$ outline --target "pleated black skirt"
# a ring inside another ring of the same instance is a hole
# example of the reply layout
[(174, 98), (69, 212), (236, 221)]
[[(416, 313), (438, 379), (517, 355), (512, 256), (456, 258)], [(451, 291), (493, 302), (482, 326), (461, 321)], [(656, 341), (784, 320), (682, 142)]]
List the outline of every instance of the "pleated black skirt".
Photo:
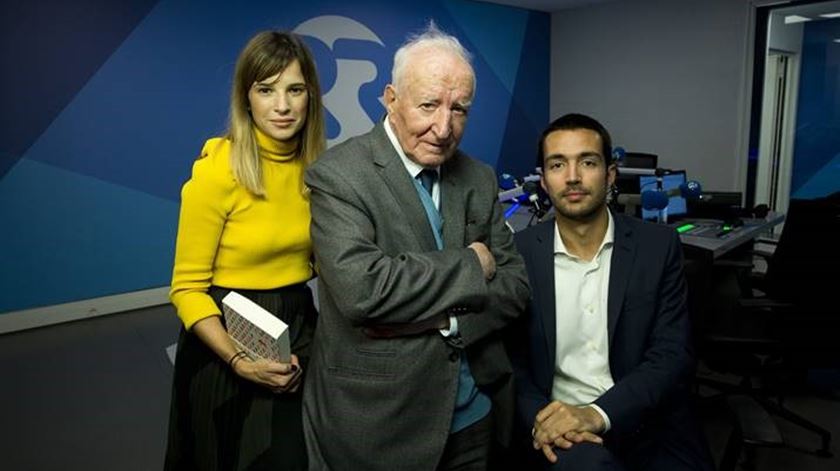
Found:
[[(165, 469), (175, 471), (193, 470), (212, 471), (307, 470), (307, 459), (302, 427), (302, 386), (297, 392), (276, 394), (264, 387), (241, 378), (195, 335), (182, 329), (179, 339), (174, 374)], [(291, 351), (299, 357), (305, 375), (307, 370), (309, 351), (317, 317), (309, 288), (304, 283), (268, 291), (236, 290), (278, 317), (290, 326)], [(209, 292), (218, 305), (230, 289), (213, 287)]]

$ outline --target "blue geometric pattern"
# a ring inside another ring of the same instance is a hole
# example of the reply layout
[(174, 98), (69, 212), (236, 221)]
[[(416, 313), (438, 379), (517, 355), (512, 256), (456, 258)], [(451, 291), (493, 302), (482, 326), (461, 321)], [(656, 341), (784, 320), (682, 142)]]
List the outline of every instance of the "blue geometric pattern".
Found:
[(4, 205), (0, 280), (4, 294), (0, 299), (0, 312), (11, 311), (163, 286), (171, 275), (171, 265), (178, 211), (178, 203), (24, 158), (12, 168), (0, 183), (0, 199)]
[(813, 172), (808, 180), (801, 182), (795, 190), (791, 194), (791, 198), (807, 199), (822, 198), (840, 190), (840, 153), (838, 153), (822, 167)]
[(834, 42), (840, 35), (840, 19), (814, 21), (805, 24), (803, 38), (793, 166), (791, 181), (791, 196), (795, 198), (817, 198), (840, 191), (840, 169), (837, 161), (840, 154), (840, 83), (837, 78), (840, 74), (840, 45)]
[(0, 157), (0, 179), (5, 174), (42, 133), (55, 117), (74, 97), (78, 91), (120, 45), (140, 21), (153, 7), (157, 0), (132, 0), (116, 2), (109, 0), (75, 0), (71, 2), (3, 2), (0, 8), (0, 70), (5, 71), (0, 76)]
[[(6, 218), (1, 236), (0, 282), (5, 288), (0, 313), (168, 285), (170, 281), (180, 190), (205, 139), (225, 131), (231, 74), (239, 50), (255, 32), (267, 29), (292, 29), (305, 24), (304, 38), (315, 56), (325, 100), (330, 143), (367, 130), (385, 114), (379, 99), (389, 79), (393, 53), (411, 32), (421, 30), (430, 19), (459, 38), (473, 54), (478, 89), (461, 148), (469, 154), (511, 174), (526, 174), (533, 166), (535, 142), (548, 117), (548, 66), (549, 16), (544, 13), (462, 0), (390, 1), (313, 0), (296, 4), (294, 10), (269, 0), (238, 3), (218, 0), (203, 2), (177, 0), (113, 2), (92, 0), (67, 6), (59, 34), (42, 36), (44, 20), (11, 25), (7, 15), (0, 25), (9, 27), (3, 38), (16, 44), (15, 54), (2, 60), (15, 77), (34, 77), (31, 89), (25, 80), (3, 78), (4, 107), (0, 129), (0, 198)], [(46, 66), (28, 57), (70, 57), (67, 69)], [(18, 6), (17, 16), (36, 17), (34, 7)], [(27, 94), (40, 92), (44, 98), (33, 103)], [(30, 37), (46, 37), (43, 41), (23, 41)]]

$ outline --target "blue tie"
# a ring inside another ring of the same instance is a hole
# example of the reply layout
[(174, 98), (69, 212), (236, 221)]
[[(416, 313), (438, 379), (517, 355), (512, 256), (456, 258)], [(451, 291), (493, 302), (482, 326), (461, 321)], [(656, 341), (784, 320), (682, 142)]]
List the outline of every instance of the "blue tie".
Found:
[(424, 169), (417, 176), (420, 180), (421, 184), (431, 197), (432, 194), (432, 190), (434, 183), (437, 178), (437, 171), (429, 169)]

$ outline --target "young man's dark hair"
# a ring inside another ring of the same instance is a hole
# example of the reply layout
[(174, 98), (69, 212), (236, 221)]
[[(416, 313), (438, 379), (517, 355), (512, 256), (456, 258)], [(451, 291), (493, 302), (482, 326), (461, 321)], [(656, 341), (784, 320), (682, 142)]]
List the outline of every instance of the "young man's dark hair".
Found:
[(587, 129), (595, 132), (600, 136), (602, 145), (601, 151), (606, 167), (612, 163), (612, 141), (609, 133), (601, 123), (594, 119), (585, 115), (575, 113), (571, 113), (562, 116), (553, 121), (543, 132), (539, 141), (537, 155), (536, 167), (544, 170), (544, 146), (547, 136), (552, 133), (559, 130), (566, 130)]

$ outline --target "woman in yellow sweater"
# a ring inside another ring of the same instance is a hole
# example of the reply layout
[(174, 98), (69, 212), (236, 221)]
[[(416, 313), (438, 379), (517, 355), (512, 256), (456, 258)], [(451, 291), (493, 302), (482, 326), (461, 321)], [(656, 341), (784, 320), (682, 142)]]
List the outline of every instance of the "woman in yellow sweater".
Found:
[[(297, 36), (281, 32), (263, 32), (250, 39), (236, 62), (230, 106), (230, 124), (226, 137), (207, 140), (183, 190), (170, 297), (184, 326), (180, 335), (173, 385), (166, 470), (307, 469), (306, 454), (302, 431), (300, 386), (317, 315), (306, 283), (313, 275), (311, 264), (310, 218), (308, 196), (302, 174), (324, 148), (324, 127), (319, 84), (312, 55)], [(219, 300), (233, 290), (251, 299), (288, 324), (293, 355), (290, 364), (251, 359), (240, 352), (225, 331)]]

